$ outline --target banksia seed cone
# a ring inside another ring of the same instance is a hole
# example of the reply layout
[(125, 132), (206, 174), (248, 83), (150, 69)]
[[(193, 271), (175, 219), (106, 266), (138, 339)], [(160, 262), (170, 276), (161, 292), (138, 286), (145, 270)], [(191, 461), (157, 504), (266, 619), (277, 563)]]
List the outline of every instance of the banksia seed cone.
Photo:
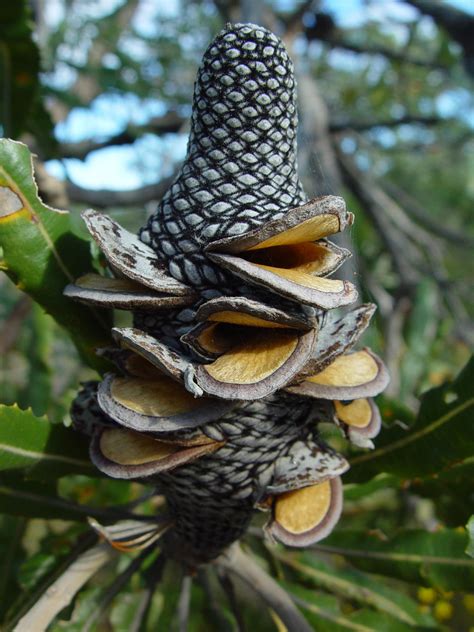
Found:
[(134, 311), (134, 327), (113, 329), (117, 349), (101, 351), (116, 363), (117, 372), (106, 376), (101, 383), (87, 383), (73, 405), (74, 426), (91, 435), (91, 458), (98, 468), (111, 477), (147, 481), (166, 497), (171, 527), (163, 538), (167, 554), (192, 565), (212, 560), (244, 533), (256, 508), (270, 511), (266, 532), (285, 544), (304, 547), (326, 536), (338, 520), (342, 504), (340, 476), (348, 469), (348, 462), (319, 438), (318, 423), (335, 422), (355, 445), (369, 447), (380, 426), (380, 415), (371, 398), (386, 387), (388, 375), (381, 361), (367, 349), (350, 351), (373, 315), (374, 305), (360, 305), (342, 315), (332, 310), (353, 303), (358, 296), (351, 282), (328, 279), (350, 253), (325, 239), (354, 221), (341, 198), (330, 195), (307, 201), (297, 174), (295, 84), (290, 60), (280, 40), (259, 26), (238, 24), (222, 31), (205, 52), (195, 87), (192, 123), (187, 155), (181, 171), (139, 237), (130, 234), (108, 217), (89, 210), (82, 216), (108, 261), (113, 276), (86, 275), (65, 289), (69, 297), (97, 305)]

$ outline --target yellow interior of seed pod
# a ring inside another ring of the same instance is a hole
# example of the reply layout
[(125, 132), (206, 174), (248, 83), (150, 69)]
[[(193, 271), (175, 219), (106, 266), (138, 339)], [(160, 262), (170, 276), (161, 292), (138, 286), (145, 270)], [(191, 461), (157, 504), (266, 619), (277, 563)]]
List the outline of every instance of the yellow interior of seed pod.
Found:
[(85, 289), (98, 290), (112, 292), (143, 293), (144, 291), (151, 292), (148, 290), (139, 284), (127, 279), (117, 278), (111, 278), (105, 277), (92, 273), (88, 273), (75, 281), (75, 285)]
[(343, 281), (324, 278), (310, 275), (306, 273), (291, 269), (279, 268), (259, 264), (258, 267), (264, 269), (293, 283), (323, 292), (330, 293), (341, 293), (344, 289), (344, 285)]
[(202, 330), (197, 337), (197, 342), (202, 349), (212, 354), (222, 354), (229, 350), (238, 343), (238, 328), (234, 327), (229, 327), (225, 324), (217, 323), (213, 323)]
[(331, 386), (352, 387), (368, 383), (375, 379), (378, 373), (378, 366), (374, 358), (366, 351), (360, 351), (354, 353), (340, 356), (331, 364), (321, 372), (313, 376), (305, 378), (306, 380), (318, 384)]
[(370, 424), (372, 417), (372, 410), (368, 399), (363, 398), (355, 400), (346, 405), (338, 401), (334, 402), (336, 414), (339, 420), (351, 426), (359, 428), (364, 428)]
[(100, 438), (100, 448), (103, 455), (108, 459), (118, 464), (125, 465), (139, 465), (163, 459), (175, 453), (181, 448), (172, 445), (166, 444), (144, 435), (132, 431), (119, 429), (107, 429), (102, 434)]
[(265, 265), (277, 268), (291, 269), (303, 273), (314, 274), (329, 269), (335, 262), (338, 258), (334, 252), (326, 244), (304, 242), (306, 243), (283, 246), (276, 246), (254, 251), (247, 251), (241, 254), (246, 260), (256, 264)]
[(251, 326), (267, 328), (287, 328), (292, 326), (267, 320), (260, 317), (245, 313), (236, 311), (222, 310), (223, 311), (215, 312), (208, 317), (208, 321), (232, 324), (246, 326)]
[(305, 533), (318, 525), (324, 518), (329, 510), (331, 502), (331, 488), (330, 481), (328, 480), (319, 484), (284, 493), (275, 499), (274, 510), (274, 516), (276, 521), (287, 531), (291, 533), (298, 534)]
[(227, 352), (212, 363), (205, 366), (207, 373), (216, 380), (227, 383), (242, 384), (250, 384), (258, 382), (271, 375), (287, 361), (296, 348), (299, 338), (295, 331), (266, 329), (265, 331), (243, 332), (239, 342)]
[(339, 232), (340, 228), (339, 218), (336, 214), (329, 213), (315, 216), (304, 221), (297, 225), (271, 237), (249, 248), (248, 250), (256, 250), (278, 246), (294, 244), (299, 244), (305, 242), (312, 242), (323, 238), (329, 235)]
[(116, 377), (111, 381), (110, 392), (113, 399), (127, 408), (140, 414), (159, 417), (165, 417), (185, 413), (196, 409), (205, 404), (205, 400), (195, 398), (180, 384), (163, 375), (158, 378), (149, 379), (137, 377)]
[(163, 377), (163, 373), (156, 367), (144, 358), (136, 353), (131, 353), (125, 362), (125, 367), (130, 374), (137, 377), (141, 377), (149, 379), (160, 379)]

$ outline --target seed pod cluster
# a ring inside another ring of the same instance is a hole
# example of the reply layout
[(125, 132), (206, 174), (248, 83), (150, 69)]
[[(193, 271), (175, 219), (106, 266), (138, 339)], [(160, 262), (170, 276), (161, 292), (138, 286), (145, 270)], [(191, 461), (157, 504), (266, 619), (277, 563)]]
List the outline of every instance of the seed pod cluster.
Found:
[(170, 555), (192, 565), (211, 560), (244, 533), (256, 509), (269, 511), (266, 533), (289, 546), (306, 546), (326, 536), (338, 520), (342, 506), (341, 475), (349, 468), (346, 460), (322, 441), (317, 426), (323, 422), (336, 423), (351, 442), (367, 448), (380, 429), (380, 415), (371, 398), (383, 390), (389, 380), (383, 364), (369, 349), (352, 350), (375, 310), (371, 303), (339, 311), (357, 300), (357, 291), (349, 281), (329, 278), (351, 253), (327, 239), (352, 224), (353, 217), (339, 196), (306, 199), (297, 173), (296, 150), (297, 115), (292, 64), (282, 44), (274, 34), (250, 23), (226, 26), (205, 52), (195, 86), (192, 123), (186, 161), (154, 214), (136, 237), (106, 216), (89, 209), (82, 216), (109, 264), (109, 276), (87, 274), (65, 289), (70, 298), (96, 305), (133, 311), (133, 327), (113, 329), (116, 348), (101, 350), (117, 367), (99, 383), (87, 383), (72, 406), (75, 427), (91, 436), (91, 459), (109, 477), (147, 481), (165, 496), (172, 525), (163, 540)]

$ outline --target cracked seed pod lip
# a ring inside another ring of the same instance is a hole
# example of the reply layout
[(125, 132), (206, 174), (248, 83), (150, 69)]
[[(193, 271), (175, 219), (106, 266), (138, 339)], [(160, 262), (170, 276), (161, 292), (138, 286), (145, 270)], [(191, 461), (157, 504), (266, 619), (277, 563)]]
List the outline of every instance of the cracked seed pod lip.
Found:
[(296, 156), (297, 113), (293, 67), (285, 48), (275, 35), (254, 24), (228, 25), (209, 45), (197, 74), (187, 155), (178, 175), (138, 237), (104, 215), (88, 209), (83, 218), (109, 263), (111, 276), (81, 278), (65, 290), (72, 299), (133, 311), (133, 326), (113, 329), (116, 348), (101, 351), (118, 366), (99, 383), (86, 383), (73, 404), (74, 426), (91, 437), (91, 457), (98, 468), (112, 477), (149, 482), (166, 498), (170, 525), (161, 543), (168, 555), (191, 567), (211, 560), (244, 534), (257, 508), (272, 512), (265, 532), (289, 546), (306, 546), (326, 536), (336, 524), (342, 509), (341, 475), (349, 468), (346, 459), (320, 439), (319, 423), (335, 422), (351, 442), (368, 447), (380, 428), (380, 415), (371, 398), (385, 388), (389, 377), (381, 361), (367, 349), (353, 350), (376, 308), (368, 303), (340, 311), (358, 298), (349, 281), (329, 278), (351, 253), (331, 243), (330, 237), (351, 225), (354, 218), (338, 195), (308, 200), (299, 181)]

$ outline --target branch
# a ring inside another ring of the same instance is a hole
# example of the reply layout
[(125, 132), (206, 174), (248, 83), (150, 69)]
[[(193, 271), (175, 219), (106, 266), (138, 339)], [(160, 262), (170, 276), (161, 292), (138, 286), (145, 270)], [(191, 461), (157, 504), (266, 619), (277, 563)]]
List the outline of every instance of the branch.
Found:
[[(100, 69), (103, 58), (108, 52), (117, 50), (119, 38), (123, 37), (124, 32), (132, 23), (134, 15), (140, 4), (140, 0), (128, 0), (120, 5), (108, 15), (101, 18), (100, 25), (106, 25), (109, 20), (115, 19), (114, 29), (108, 29), (107, 35), (103, 34), (95, 38), (88, 50), (87, 59), (82, 69), (78, 69), (78, 75), (72, 86), (68, 89), (68, 93), (75, 95), (80, 103), (86, 108), (94, 98), (101, 94), (103, 90), (97, 78), (91, 69)], [(65, 102), (57, 99), (52, 101), (49, 109), (56, 124), (65, 118), (71, 109)]]
[(112, 206), (142, 206), (152, 201), (159, 201), (164, 195), (174, 179), (174, 175), (160, 181), (156, 184), (149, 185), (136, 189), (124, 191), (106, 190), (91, 190), (85, 189), (76, 185), (71, 182), (67, 182), (67, 190), (69, 198), (73, 202), (84, 204), (91, 207), (98, 208), (104, 208)]
[(452, 242), (461, 247), (470, 248), (474, 248), (474, 239), (467, 235), (441, 225), (432, 218), (421, 204), (419, 203), (405, 191), (393, 183), (385, 182), (383, 186), (389, 193), (393, 197), (399, 200), (405, 209), (412, 217), (416, 221), (423, 226), (425, 229), (447, 241)]
[(165, 566), (167, 562), (167, 558), (164, 553), (160, 553), (156, 561), (143, 571), (142, 576), (146, 583), (146, 587), (142, 598), (133, 620), (128, 628), (128, 632), (137, 632), (149, 629), (147, 622), (150, 612), (155, 591), (157, 586), (162, 581)]
[(370, 44), (366, 41), (362, 44), (355, 42), (351, 42), (346, 33), (341, 29), (337, 28), (332, 18), (329, 14), (322, 12), (313, 12), (314, 24), (310, 26), (304, 27), (304, 33), (309, 41), (316, 39), (324, 42), (332, 48), (340, 48), (360, 54), (381, 55), (387, 58), (400, 63), (406, 63), (430, 69), (449, 70), (447, 66), (438, 62), (425, 60), (418, 57), (412, 57), (405, 52), (397, 51), (385, 46), (376, 44)]
[(398, 274), (405, 290), (413, 288), (418, 278), (417, 262), (411, 261), (408, 257), (413, 248), (404, 235), (397, 230), (389, 220), (385, 213), (387, 200), (395, 204), (387, 195), (381, 195), (381, 190), (371, 181), (367, 175), (358, 169), (351, 158), (339, 151), (338, 156), (345, 181), (348, 187), (359, 200), (361, 205), (379, 234)]
[(229, 573), (237, 576), (259, 595), (263, 600), (279, 617), (290, 632), (312, 632), (312, 628), (301, 614), (286, 591), (254, 561), (252, 557), (243, 552), (237, 543), (231, 547), (214, 562)]
[(406, 115), (401, 117), (388, 119), (362, 121), (351, 120), (341, 121), (335, 121), (330, 123), (329, 128), (332, 133), (336, 133), (344, 130), (363, 131), (369, 130), (380, 127), (396, 127), (400, 125), (411, 124), (420, 124), (428, 126), (431, 126), (446, 122), (447, 119), (435, 116), (410, 115)]
[[(321, 195), (341, 193), (343, 184), (333, 141), (329, 132), (329, 114), (327, 106), (319, 90), (317, 82), (310, 76), (302, 73), (298, 78), (302, 119), (301, 129), (306, 141), (304, 151), (300, 157), (300, 164), (307, 165), (302, 178), (305, 188), (311, 197)], [(349, 278), (357, 287), (357, 271), (355, 267), (355, 259), (349, 258), (339, 273), (344, 278)], [(353, 250), (349, 231), (338, 234), (335, 240), (340, 246)]]
[[(155, 117), (149, 120), (147, 124), (140, 126), (130, 126), (118, 134), (100, 142), (89, 139), (75, 143), (61, 143), (58, 148), (58, 153), (61, 158), (75, 158), (83, 161), (90, 153), (112, 146), (120, 146), (134, 143), (139, 138), (145, 134), (150, 133), (160, 136), (169, 133), (178, 133), (188, 119), (186, 119), (173, 111), (171, 111), (160, 117)], [(56, 156), (49, 156), (50, 159)]]
[[(236, 622), (238, 632), (245, 632), (245, 624), (236, 597), (234, 587), (232, 581), (226, 572), (219, 568), (217, 575), (221, 586), (227, 597), (231, 611), (232, 612)], [(262, 533), (261, 529), (258, 529), (260, 536)]]
[(409, 4), (417, 8), (420, 12), (433, 18), (437, 25), (447, 31), (451, 38), (459, 44), (463, 50), (465, 67), (467, 72), (474, 77), (474, 17), (471, 15), (445, 2), (434, 2), (431, 0), (404, 0)]
[(179, 632), (187, 632), (189, 619), (192, 582), (192, 577), (189, 575), (185, 575), (182, 580), (179, 599), (177, 606), (177, 623)]
[(409, 312), (412, 307), (410, 298), (401, 296), (395, 303), (391, 312), (386, 320), (384, 331), (385, 348), (384, 357), (390, 376), (390, 382), (386, 390), (386, 397), (397, 397), (400, 392), (400, 367), (404, 348), (403, 339), (403, 332)]
[[(223, 612), (223, 606), (220, 602), (219, 596), (216, 592), (214, 587), (211, 583), (209, 576), (209, 569), (201, 567), (198, 571), (198, 580), (204, 591), (206, 596), (206, 604), (210, 614), (215, 623), (217, 629), (221, 632), (234, 632), (235, 629), (233, 624)], [(237, 628), (238, 632), (243, 632), (243, 631), (238, 622), (237, 623)]]
[(124, 571), (120, 574), (116, 578), (104, 593), (86, 620), (81, 629), (81, 632), (89, 632), (97, 621), (98, 622), (115, 597), (126, 585), (134, 574), (138, 571), (145, 560), (152, 552), (147, 549), (134, 559), (133, 559)]
[(12, 632), (28, 632), (32, 630), (36, 632), (44, 632), (48, 626), (63, 609), (70, 604), (76, 594), (89, 579), (103, 566), (117, 556), (117, 552), (106, 543), (101, 543), (89, 549), (73, 562), (67, 569), (48, 589), (33, 606), (20, 620)]

